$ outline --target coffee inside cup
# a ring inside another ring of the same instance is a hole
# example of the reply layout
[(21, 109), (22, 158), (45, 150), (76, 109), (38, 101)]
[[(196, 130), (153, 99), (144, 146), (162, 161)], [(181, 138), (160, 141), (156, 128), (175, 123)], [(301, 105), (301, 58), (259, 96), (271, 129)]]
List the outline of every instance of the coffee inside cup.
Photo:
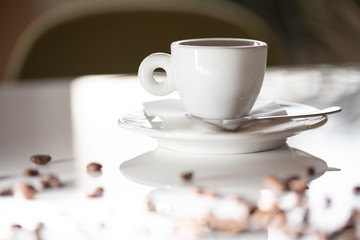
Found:
[(196, 40), (192, 40), (180, 41), (179, 40), (178, 45), (185, 46), (191, 46), (198, 47), (202, 46), (215, 47), (249, 47), (253, 46), (255, 47), (264, 45), (266, 44), (260, 41), (248, 40), (224, 39), (204, 40), (198, 40), (194, 39)]

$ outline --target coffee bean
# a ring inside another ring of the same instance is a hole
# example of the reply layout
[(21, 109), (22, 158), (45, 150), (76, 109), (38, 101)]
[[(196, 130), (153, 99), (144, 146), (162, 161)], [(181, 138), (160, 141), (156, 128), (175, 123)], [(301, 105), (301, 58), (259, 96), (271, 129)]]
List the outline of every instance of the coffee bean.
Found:
[(12, 196), (13, 195), (13, 191), (12, 188), (7, 188), (0, 191), (0, 196)]
[(42, 229), (44, 225), (44, 223), (42, 222), (38, 222), (37, 225), (36, 225), (34, 230), (37, 231)]
[(354, 240), (358, 239), (356, 236), (356, 228), (353, 226), (346, 226), (342, 228), (337, 230), (331, 234), (330, 235), (327, 239), (342, 240)]
[(88, 169), (86, 170), (92, 172), (95, 171), (101, 171), (102, 167), (103, 166), (99, 163), (95, 162), (92, 162), (88, 164), (86, 168)]
[(332, 207), (332, 202), (331, 198), (326, 197), (324, 200), (325, 202), (325, 207), (328, 208)]
[(25, 199), (33, 199), (37, 191), (32, 185), (25, 183), (18, 183), (15, 189), (15, 196), (17, 196), (21, 197)]
[(315, 173), (315, 169), (312, 167), (306, 167), (302, 169), (301, 174), (303, 177), (310, 177), (314, 175)]
[(307, 191), (308, 187), (306, 183), (300, 179), (294, 178), (287, 182), (288, 189), (291, 191), (292, 191), (299, 193), (303, 193), (306, 189)]
[(217, 231), (225, 232), (230, 233), (239, 233), (245, 231), (247, 226), (246, 224), (248, 223), (229, 219), (223, 219), (213, 218), (208, 224), (210, 228), (211, 229)]
[(286, 220), (286, 216), (284, 212), (283, 211), (279, 211), (275, 213), (274, 214), (271, 219), (269, 223), (270, 226), (273, 227), (280, 229), (285, 227), (287, 221)]
[(273, 191), (273, 192), (278, 194), (284, 192), (286, 189), (286, 187), (284, 183), (279, 179), (273, 176), (269, 176), (264, 179), (264, 186), (268, 188)]
[(269, 225), (270, 222), (273, 215), (273, 213), (271, 212), (264, 211), (257, 209), (250, 215), (249, 223), (250, 225), (250, 229), (257, 231), (257, 230), (261, 230), (266, 229)]
[(11, 223), (10, 228), (15, 229), (22, 229), (22, 226), (19, 224), (12, 224)]
[(153, 203), (150, 199), (147, 199), (145, 202), (146, 206), (145, 204), (145, 207), (148, 212), (155, 212), (155, 207)]
[(194, 193), (200, 195), (202, 195), (210, 197), (218, 197), (218, 193), (217, 193), (210, 189), (206, 188), (202, 188), (195, 186), (194, 186), (191, 188)]
[(180, 175), (180, 178), (184, 181), (191, 181), (193, 178), (193, 172), (191, 171), (187, 171), (189, 172), (185, 172)]
[(40, 180), (40, 184), (41, 184), (43, 188), (58, 188), (63, 186), (62, 182), (54, 175), (52, 174), (43, 174)]
[(353, 193), (356, 195), (360, 195), (360, 186), (355, 186), (353, 189)]
[(99, 222), (99, 228), (102, 229), (106, 227), (105, 223), (101, 222), (100, 224)]
[(93, 193), (87, 195), (88, 198), (92, 198), (99, 197), (103, 195), (104, 189), (101, 187), (97, 187), (94, 191)]
[(39, 175), (39, 171), (35, 169), (26, 169), (25, 171), (24, 169), (23, 175), (26, 176), (31, 176), (29, 177), (33, 176), (37, 176)]
[(38, 154), (39, 155), (34, 155), (30, 157), (31, 162), (33, 162), (35, 164), (40, 165), (44, 165), (51, 161), (51, 157), (50, 155), (46, 155)]
[(44, 225), (42, 222), (39, 222), (35, 227), (34, 231), (33, 231), (35, 239), (37, 240), (41, 240), (42, 239), (40, 233), (40, 232)]

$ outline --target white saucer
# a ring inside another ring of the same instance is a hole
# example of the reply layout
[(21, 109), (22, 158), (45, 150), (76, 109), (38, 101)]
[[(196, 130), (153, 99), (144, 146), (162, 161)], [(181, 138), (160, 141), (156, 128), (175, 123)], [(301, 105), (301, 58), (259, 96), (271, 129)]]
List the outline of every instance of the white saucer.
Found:
[(180, 176), (181, 174), (189, 171), (193, 172), (193, 178), (190, 184), (223, 192), (233, 192), (246, 193), (248, 197), (250, 193), (258, 194), (259, 190), (263, 189), (263, 179), (267, 176), (271, 175), (283, 178), (297, 176), (301, 176), (301, 172), (304, 168), (309, 167), (315, 168), (315, 173), (311, 178), (307, 179), (309, 181), (322, 175), (327, 169), (327, 164), (322, 160), (307, 153), (285, 145), (274, 150), (255, 153), (227, 155), (199, 154), (184, 153), (173, 151), (160, 147), (154, 151), (147, 152), (130, 160), (123, 162), (120, 167), (121, 173), (126, 177), (135, 182), (156, 187), (183, 187), (188, 185)]
[[(309, 118), (305, 120), (303, 119), (292, 120), (284, 122), (260, 123), (244, 128), (237, 132), (215, 131), (210, 130), (198, 125), (186, 117), (180, 104), (180, 100), (167, 100), (166, 104), (168, 109), (172, 109), (172, 113), (166, 113), (158, 117), (165, 120), (166, 124), (162, 121), (149, 121), (149, 117), (144, 114), (144, 110), (126, 114), (120, 117), (119, 122), (120, 126), (135, 132), (149, 136), (158, 140), (160, 145), (169, 149), (182, 152), (195, 153), (218, 154), (232, 154), (258, 152), (275, 148), (285, 144), (287, 138), (308, 130), (314, 129), (324, 125), (327, 121), (327, 116)], [(317, 110), (316, 108), (306, 105), (288, 102), (276, 102), (290, 114), (309, 112)], [(134, 116), (138, 120), (131, 120)]]

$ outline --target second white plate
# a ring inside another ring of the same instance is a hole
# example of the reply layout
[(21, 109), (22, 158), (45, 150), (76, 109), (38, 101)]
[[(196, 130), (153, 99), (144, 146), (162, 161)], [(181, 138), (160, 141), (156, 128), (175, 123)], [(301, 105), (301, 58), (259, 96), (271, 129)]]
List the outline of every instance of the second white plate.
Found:
[[(254, 200), (257, 199), (260, 190), (264, 189), (263, 182), (264, 178), (270, 175), (284, 179), (295, 176), (300, 177), (304, 168), (312, 167), (316, 173), (305, 181), (310, 181), (321, 176), (327, 169), (327, 164), (321, 159), (295, 148), (290, 147), (285, 144), (284, 146), (271, 151), (266, 151), (257, 153), (226, 155), (195, 154), (176, 152), (160, 147), (153, 151), (147, 152), (134, 158), (124, 162), (120, 165), (120, 170), (122, 174), (131, 180), (141, 184), (163, 188), (171, 187), (173, 188), (195, 186), (206, 188), (226, 193), (240, 193), (246, 197), (254, 196)], [(184, 182), (180, 175), (189, 171), (193, 173), (193, 177), (190, 183)]]

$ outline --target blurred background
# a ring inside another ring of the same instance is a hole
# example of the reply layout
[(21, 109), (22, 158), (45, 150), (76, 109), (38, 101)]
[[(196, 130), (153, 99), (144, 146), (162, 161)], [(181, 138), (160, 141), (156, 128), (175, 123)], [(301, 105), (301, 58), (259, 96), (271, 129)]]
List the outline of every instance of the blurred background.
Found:
[(159, 51), (168, 52), (170, 42), (186, 38), (207, 37), (235, 37), (254, 38), (266, 41), (269, 45), (268, 66), (314, 64), (332, 64), (355, 63), (360, 61), (360, 0), (191, 0), (97, 0), (1, 0), (0, 5), (0, 81), (32, 79), (55, 77), (69, 77), (90, 74), (135, 73), (142, 59), (150, 53)]

